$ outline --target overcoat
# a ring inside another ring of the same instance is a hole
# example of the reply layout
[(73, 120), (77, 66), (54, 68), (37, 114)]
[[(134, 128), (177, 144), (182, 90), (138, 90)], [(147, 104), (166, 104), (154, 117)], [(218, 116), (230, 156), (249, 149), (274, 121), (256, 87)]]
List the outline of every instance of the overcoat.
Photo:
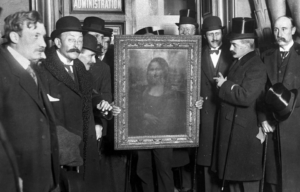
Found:
[[(96, 58), (96, 63), (91, 67), (89, 71), (92, 75), (93, 83), (93, 88), (95, 92), (101, 96), (100, 98), (110, 103), (112, 102), (111, 82), (110, 69), (108, 65), (102, 61), (100, 59)], [(95, 119), (96, 124), (100, 124), (103, 126), (102, 135), (106, 137), (107, 129), (107, 120), (103, 118), (99, 118), (99, 116), (96, 116)], [(93, 101), (98, 103), (101, 101), (99, 100), (95, 100)]]
[(19, 177), (20, 177), (18, 169), (17, 160), (13, 149), (8, 139), (5, 131), (1, 123), (0, 124), (0, 182), (1, 190), (5, 191), (14, 192), (20, 192), (19, 181)]
[[(227, 79), (220, 88), (218, 95), (222, 101), (219, 119), (220, 123), (217, 131), (216, 146), (216, 155), (212, 158), (216, 158), (218, 175), (220, 179), (223, 179), (223, 175), (226, 158), (227, 158), (227, 165), (225, 177), (226, 180), (241, 181), (251, 181), (260, 180), (262, 177), (262, 156), (263, 146), (260, 141), (256, 136), (259, 131), (257, 114), (256, 109), (258, 101), (263, 92), (266, 81), (266, 69), (260, 58), (253, 51), (244, 56), (230, 67)], [(230, 133), (232, 132), (231, 142), (229, 143)], [(229, 151), (227, 156), (227, 149)]]
[[(266, 179), (268, 180), (275, 181), (272, 177), (277, 175), (276, 173), (278, 168), (282, 170), (282, 191), (300, 191), (300, 185), (299, 181), (300, 175), (300, 152), (299, 154), (300, 146), (300, 128), (299, 130), (300, 122), (300, 101), (298, 93), (297, 102), (295, 108), (293, 112), (288, 119), (284, 121), (279, 123), (280, 146), (281, 160), (281, 167), (274, 167), (267, 166), (266, 173)], [(295, 43), (290, 50), (286, 70), (284, 75), (283, 82), (282, 82), (286, 88), (290, 90), (295, 89), (299, 92), (300, 86), (300, 67), (299, 63), (300, 59), (300, 45)], [(262, 59), (266, 66), (267, 70), (267, 77), (268, 81), (267, 87), (271, 86), (278, 82), (277, 75), (280, 72), (277, 70), (278, 62), (279, 49), (278, 46), (266, 51), (262, 56)], [(265, 120), (272, 121), (272, 115), (265, 114)], [(266, 161), (274, 159), (279, 157), (273, 156), (268, 156)], [(278, 146), (277, 141), (273, 146)], [(269, 139), (269, 143), (274, 141)], [(277, 165), (273, 161), (272, 165)]]
[[(219, 99), (217, 93), (217, 87), (215, 82), (216, 81), (212, 78), (219, 75), (214, 74), (211, 68), (213, 64), (210, 55), (209, 50), (210, 50), (209, 46), (205, 46), (203, 49), (201, 61), (201, 96), (204, 100), (203, 107), (200, 112), (200, 125), (199, 146), (198, 151), (197, 164), (204, 166), (210, 166), (212, 157), (214, 138), (217, 125), (217, 121), (219, 105)], [(221, 47), (221, 51), (219, 59), (216, 67), (217, 71), (222, 73), (224, 77), (228, 75), (228, 70), (233, 60), (232, 55), (229, 50), (229, 46), (224, 44)]]
[[(39, 79), (38, 73), (36, 73), (38, 80), (38, 87), (35, 83), (33, 79), (30, 75), (18, 62), (7, 49), (7, 47), (2, 47), (0, 51), (0, 119), (6, 132), (8, 138), (15, 152), (20, 176), (23, 181), (23, 192), (49, 192), (58, 182), (59, 171), (58, 156), (58, 145), (54, 121), (53, 110), (41, 83)], [(10, 183), (15, 181), (6, 181)]]
[(92, 77), (86, 70), (83, 64), (80, 60), (76, 59), (74, 61), (73, 70), (77, 83), (74, 81), (65, 69), (57, 54), (55, 47), (51, 47), (46, 53), (47, 59), (41, 64), (39, 69), (42, 77), (43, 82), (49, 91), (50, 95), (60, 100), (52, 103), (57, 120), (57, 124), (64, 126), (69, 131), (81, 137), (82, 141), (80, 148), (84, 163), (80, 168), (80, 173), (84, 173), (83, 176), (85, 183), (85, 191), (95, 191), (99, 190), (99, 184), (96, 179), (100, 177), (99, 169), (97, 145), (94, 120), (93, 121), (92, 102)]

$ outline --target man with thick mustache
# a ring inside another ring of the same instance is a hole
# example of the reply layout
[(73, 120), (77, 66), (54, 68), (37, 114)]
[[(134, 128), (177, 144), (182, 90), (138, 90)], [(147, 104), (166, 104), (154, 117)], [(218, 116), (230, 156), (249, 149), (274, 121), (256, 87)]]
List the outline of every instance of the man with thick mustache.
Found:
[[(300, 100), (298, 99), (293, 112), (287, 120), (278, 122), (274, 118), (270, 110), (266, 108), (265, 115), (260, 120), (265, 132), (269, 134), (266, 169), (266, 181), (271, 187), (272, 191), (284, 191), (300, 191), (300, 185), (299, 181), (300, 173), (300, 160), (299, 149), (300, 143), (299, 139), (300, 133), (299, 127), (300, 121)], [(277, 83), (282, 83), (289, 90), (300, 88), (300, 68), (299, 64), (300, 58), (300, 45), (294, 41), (292, 36), (296, 33), (296, 28), (292, 19), (283, 15), (275, 21), (274, 28), (274, 35), (277, 42), (277, 45), (263, 53), (262, 58), (263, 62), (266, 64), (268, 77), (267, 88), (268, 88)]]
[[(56, 29), (51, 33), (51, 37), (55, 45), (46, 53), (47, 58), (40, 68), (43, 82), (49, 91), (52, 98), (54, 110), (59, 124), (64, 126), (70, 134), (74, 134), (80, 137), (82, 141), (79, 146), (80, 152), (80, 156), (83, 162), (79, 160), (75, 162), (71, 161), (65, 163), (61, 163), (63, 170), (69, 172), (79, 173), (84, 182), (84, 188), (81, 190), (91, 192), (100, 190), (99, 182), (97, 181), (100, 176), (99, 172), (98, 155), (95, 127), (93, 119), (93, 108), (104, 112), (113, 108), (106, 102), (102, 100), (99, 104), (92, 102), (92, 78), (89, 72), (86, 70), (84, 65), (78, 58), (83, 45), (83, 36), (80, 21), (76, 18), (72, 16), (67, 16), (59, 19), (56, 24)], [(74, 158), (79, 156), (75, 152), (68, 155)]]
[(202, 30), (202, 34), (207, 42), (203, 48), (201, 66), (201, 96), (204, 100), (201, 112), (201, 118), (199, 144), (197, 160), (197, 163), (202, 171), (203, 175), (204, 181), (199, 182), (204, 183), (205, 191), (207, 192), (220, 191), (219, 182), (217, 176), (210, 169), (212, 163), (213, 143), (214, 143), (217, 125), (218, 110), (220, 106), (220, 100), (217, 94), (218, 92), (216, 84), (213, 78), (217, 76), (219, 72), (226, 76), (227, 76), (228, 70), (233, 60), (233, 58), (229, 50), (229, 44), (224, 42), (223, 41), (223, 32), (224, 26), (222, 26), (220, 18), (216, 16), (211, 16), (204, 19)]
[[(34, 11), (26, 12), (23, 11), (12, 14), (5, 18), (5, 37), (7, 44), (0, 48), (0, 121), (7, 136), (6, 139), (4, 133), (0, 132), (1, 137), (0, 141), (9, 140), (16, 155), (16, 159), (13, 158), (13, 154), (7, 150), (9, 153), (13, 172), (9, 171), (9, 166), (2, 158), (4, 153), (0, 153), (0, 169), (1, 191), (19, 191), (30, 192), (44, 192), (55, 191), (57, 188), (59, 174), (58, 151), (58, 145), (54, 121), (53, 110), (48, 98), (47, 93), (42, 84), (39, 74), (35, 70), (37, 61), (45, 56), (44, 52), (46, 45), (44, 38), (46, 33), (44, 25), (38, 12)], [(17, 180), (11, 180), (12, 173), (18, 176)], [(3, 143), (4, 148), (8, 149), (8, 144)]]
[(253, 19), (249, 18), (232, 18), (232, 31), (229, 37), (231, 45), (230, 49), (235, 60), (229, 69), (227, 78), (219, 72), (219, 77), (215, 77), (216, 82), (219, 89), (217, 94), (220, 99), (219, 122), (218, 128), (216, 132), (215, 146), (212, 164), (212, 168), (217, 171), (219, 178), (228, 182), (230, 192), (250, 192), (259, 191), (259, 185), (262, 178), (262, 158), (263, 146), (260, 141), (256, 136), (259, 132), (259, 125), (257, 109), (260, 101), (263, 94), (266, 81), (266, 69), (259, 56), (256, 54), (254, 40), (256, 37), (254, 33), (255, 29), (255, 23)]

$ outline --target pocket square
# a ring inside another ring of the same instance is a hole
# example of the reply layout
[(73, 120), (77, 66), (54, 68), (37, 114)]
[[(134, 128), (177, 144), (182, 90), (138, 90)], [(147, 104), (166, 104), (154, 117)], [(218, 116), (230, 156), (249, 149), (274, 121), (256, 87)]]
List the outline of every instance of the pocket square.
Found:
[(56, 98), (53, 97), (48, 94), (47, 95), (50, 102), (55, 102), (60, 101), (60, 99)]

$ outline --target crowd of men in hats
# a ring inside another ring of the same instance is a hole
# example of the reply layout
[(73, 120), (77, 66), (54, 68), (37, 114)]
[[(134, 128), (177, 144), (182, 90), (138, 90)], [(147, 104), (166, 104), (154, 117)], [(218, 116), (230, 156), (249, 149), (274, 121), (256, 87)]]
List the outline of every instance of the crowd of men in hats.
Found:
[[(82, 191), (86, 192), (113, 191), (125, 191), (126, 187), (126, 154), (113, 152), (111, 134), (113, 125), (112, 118), (120, 113), (121, 109), (113, 104), (113, 49), (110, 45), (112, 30), (106, 29), (104, 20), (97, 17), (86, 17), (82, 25), (76, 17), (66, 16), (59, 19), (51, 36), (54, 46), (46, 48), (44, 38), (46, 31), (40, 15), (35, 11), (20, 11), (5, 18), (4, 42), (0, 49), (0, 191), (19, 192)], [(274, 35), (276, 43), (272, 48), (260, 54), (256, 50), (255, 20), (248, 18), (232, 18), (232, 30), (226, 39), (220, 17), (210, 16), (204, 19), (201, 30), (204, 41), (201, 56), (201, 99), (194, 104), (200, 111), (200, 123), (199, 146), (195, 149), (173, 149), (167, 148), (135, 151), (136, 175), (142, 187), (131, 190), (149, 192), (194, 191), (217, 192), (221, 191), (240, 192), (266, 191), (277, 192), (289, 192), (300, 191), (300, 160), (299, 147), (300, 101), (297, 97), (300, 86), (300, 68), (298, 64), (300, 57), (300, 46), (291, 38), (296, 31), (293, 19), (286, 16), (278, 17), (274, 24)], [(198, 27), (195, 10), (181, 10), (178, 26), (179, 35), (196, 35)], [(137, 102), (144, 102), (146, 107), (150, 102), (144, 100), (144, 96), (157, 96), (153, 103), (169, 89), (155, 89), (149, 85), (141, 96), (135, 95)], [(167, 62), (161, 57), (156, 57), (149, 62), (148, 70), (154, 69), (166, 74), (169, 67)], [(134, 35), (164, 35), (164, 31), (146, 27), (137, 31)], [(179, 171), (180, 183), (174, 183), (173, 171), (176, 166)], [(176, 95), (170, 93), (168, 99), (172, 100)], [(196, 178), (191, 177), (196, 169)], [(118, 175), (110, 179), (109, 174)], [(113, 178), (119, 183), (112, 183)]]

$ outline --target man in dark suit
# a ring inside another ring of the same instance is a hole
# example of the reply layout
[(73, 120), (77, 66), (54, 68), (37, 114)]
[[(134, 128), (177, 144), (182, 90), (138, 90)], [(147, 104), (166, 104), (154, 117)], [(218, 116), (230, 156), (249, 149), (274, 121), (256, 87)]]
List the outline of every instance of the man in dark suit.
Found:
[[(19, 172), (19, 179), (23, 185), (23, 192), (45, 192), (54, 191), (57, 186), (59, 169), (58, 158), (58, 145), (53, 113), (51, 105), (38, 75), (34, 70), (35, 65), (40, 58), (44, 57), (44, 52), (46, 45), (44, 39), (45, 29), (38, 12), (32, 11), (30, 12), (18, 12), (9, 16), (5, 20), (5, 37), (8, 41), (7, 45), (0, 49), (0, 119), (6, 132), (8, 139), (11, 143), (16, 155)], [(7, 180), (8, 183), (11, 182), (15, 183), (15, 181)]]
[[(300, 100), (298, 99), (294, 110), (287, 120), (281, 121), (275, 120), (270, 109), (267, 108), (264, 115), (260, 119), (263, 128), (265, 132), (269, 133), (267, 158), (266, 167), (266, 183), (270, 184), (272, 191), (300, 191), (300, 185), (299, 181), (300, 173), (300, 156), (298, 152), (300, 144), (299, 138), (300, 134), (299, 126), (300, 122)], [(266, 66), (267, 70), (267, 89), (277, 83), (282, 83), (288, 90), (300, 88), (300, 69), (299, 65), (300, 55), (300, 45), (293, 41), (293, 36), (296, 32), (296, 28), (292, 19), (283, 15), (277, 19), (274, 25), (274, 35), (277, 42), (277, 45), (263, 53), (262, 59)]]
[[(101, 95), (104, 100), (110, 103), (112, 102), (111, 81), (111, 75), (110, 68), (107, 64), (102, 61), (103, 57), (101, 56), (103, 53), (103, 45), (104, 35), (109, 34), (111, 33), (105, 29), (105, 22), (101, 18), (95, 17), (88, 17), (84, 19), (83, 25), (83, 29), (87, 31), (88, 34), (92, 35), (97, 39), (98, 51), (99, 52), (96, 57), (96, 63), (92, 65), (89, 71), (92, 74), (93, 78), (93, 87), (96, 92)], [(106, 137), (107, 127), (107, 123), (106, 119), (102, 118), (95, 118), (95, 122), (97, 125), (102, 127), (102, 135)]]
[[(86, 70), (84, 65), (78, 58), (82, 48), (83, 40), (82, 31), (80, 21), (76, 18), (71, 16), (67, 16), (59, 19), (56, 24), (56, 29), (51, 33), (51, 37), (54, 42), (55, 46), (51, 47), (47, 53), (47, 59), (40, 66), (40, 71), (43, 82), (53, 98), (53, 107), (59, 124), (63, 126), (70, 132), (80, 137), (82, 141), (79, 147), (81, 156), (83, 160), (83, 164), (79, 162), (70, 162), (62, 165), (65, 170), (77, 172), (79, 167), (79, 174), (81, 174), (84, 181), (84, 187), (83, 191), (90, 191), (88, 192), (98, 191), (101, 187), (97, 180), (100, 176), (99, 171), (97, 144), (95, 126), (93, 119), (93, 110), (104, 113), (112, 109), (111, 105), (100, 98), (101, 102), (92, 103), (92, 77)], [(69, 154), (74, 156), (77, 154)]]
[(247, 18), (234, 18), (232, 21), (232, 32), (229, 38), (231, 43), (230, 51), (232, 52), (234, 58), (236, 59), (230, 68), (226, 79), (219, 71), (219, 77), (215, 77), (219, 89), (218, 96), (222, 100), (219, 118), (219, 125), (216, 138), (216, 156), (214, 156), (219, 178), (228, 181), (228, 185), (231, 192), (236, 192), (241, 191), (248, 192), (259, 191), (259, 184), (262, 177), (262, 158), (263, 146), (260, 141), (256, 136), (259, 132), (257, 113), (258, 102), (263, 93), (266, 80), (266, 69), (260, 58), (255, 52), (254, 37), (254, 20)]
[(19, 183), (19, 181), (23, 182), (18, 178), (20, 177), (18, 169), (16, 156), (11, 144), (8, 139), (5, 131), (1, 123), (0, 124), (0, 182), (1, 190), (5, 191), (14, 192), (18, 192), (22, 191), (22, 183)]
[(217, 176), (211, 170), (213, 147), (217, 125), (218, 119), (219, 99), (217, 93), (217, 87), (213, 78), (217, 76), (219, 72), (226, 76), (227, 76), (228, 70), (233, 60), (232, 55), (229, 50), (229, 45), (223, 42), (223, 29), (226, 28), (222, 26), (220, 18), (216, 16), (211, 16), (204, 19), (202, 31), (206, 44), (203, 48), (202, 52), (201, 71), (201, 96), (204, 100), (203, 107), (201, 112), (199, 144), (197, 160), (197, 164), (201, 166), (201, 171), (204, 177), (204, 182), (201, 180), (204, 185), (199, 185), (205, 187), (205, 192), (219, 191), (218, 180)]

